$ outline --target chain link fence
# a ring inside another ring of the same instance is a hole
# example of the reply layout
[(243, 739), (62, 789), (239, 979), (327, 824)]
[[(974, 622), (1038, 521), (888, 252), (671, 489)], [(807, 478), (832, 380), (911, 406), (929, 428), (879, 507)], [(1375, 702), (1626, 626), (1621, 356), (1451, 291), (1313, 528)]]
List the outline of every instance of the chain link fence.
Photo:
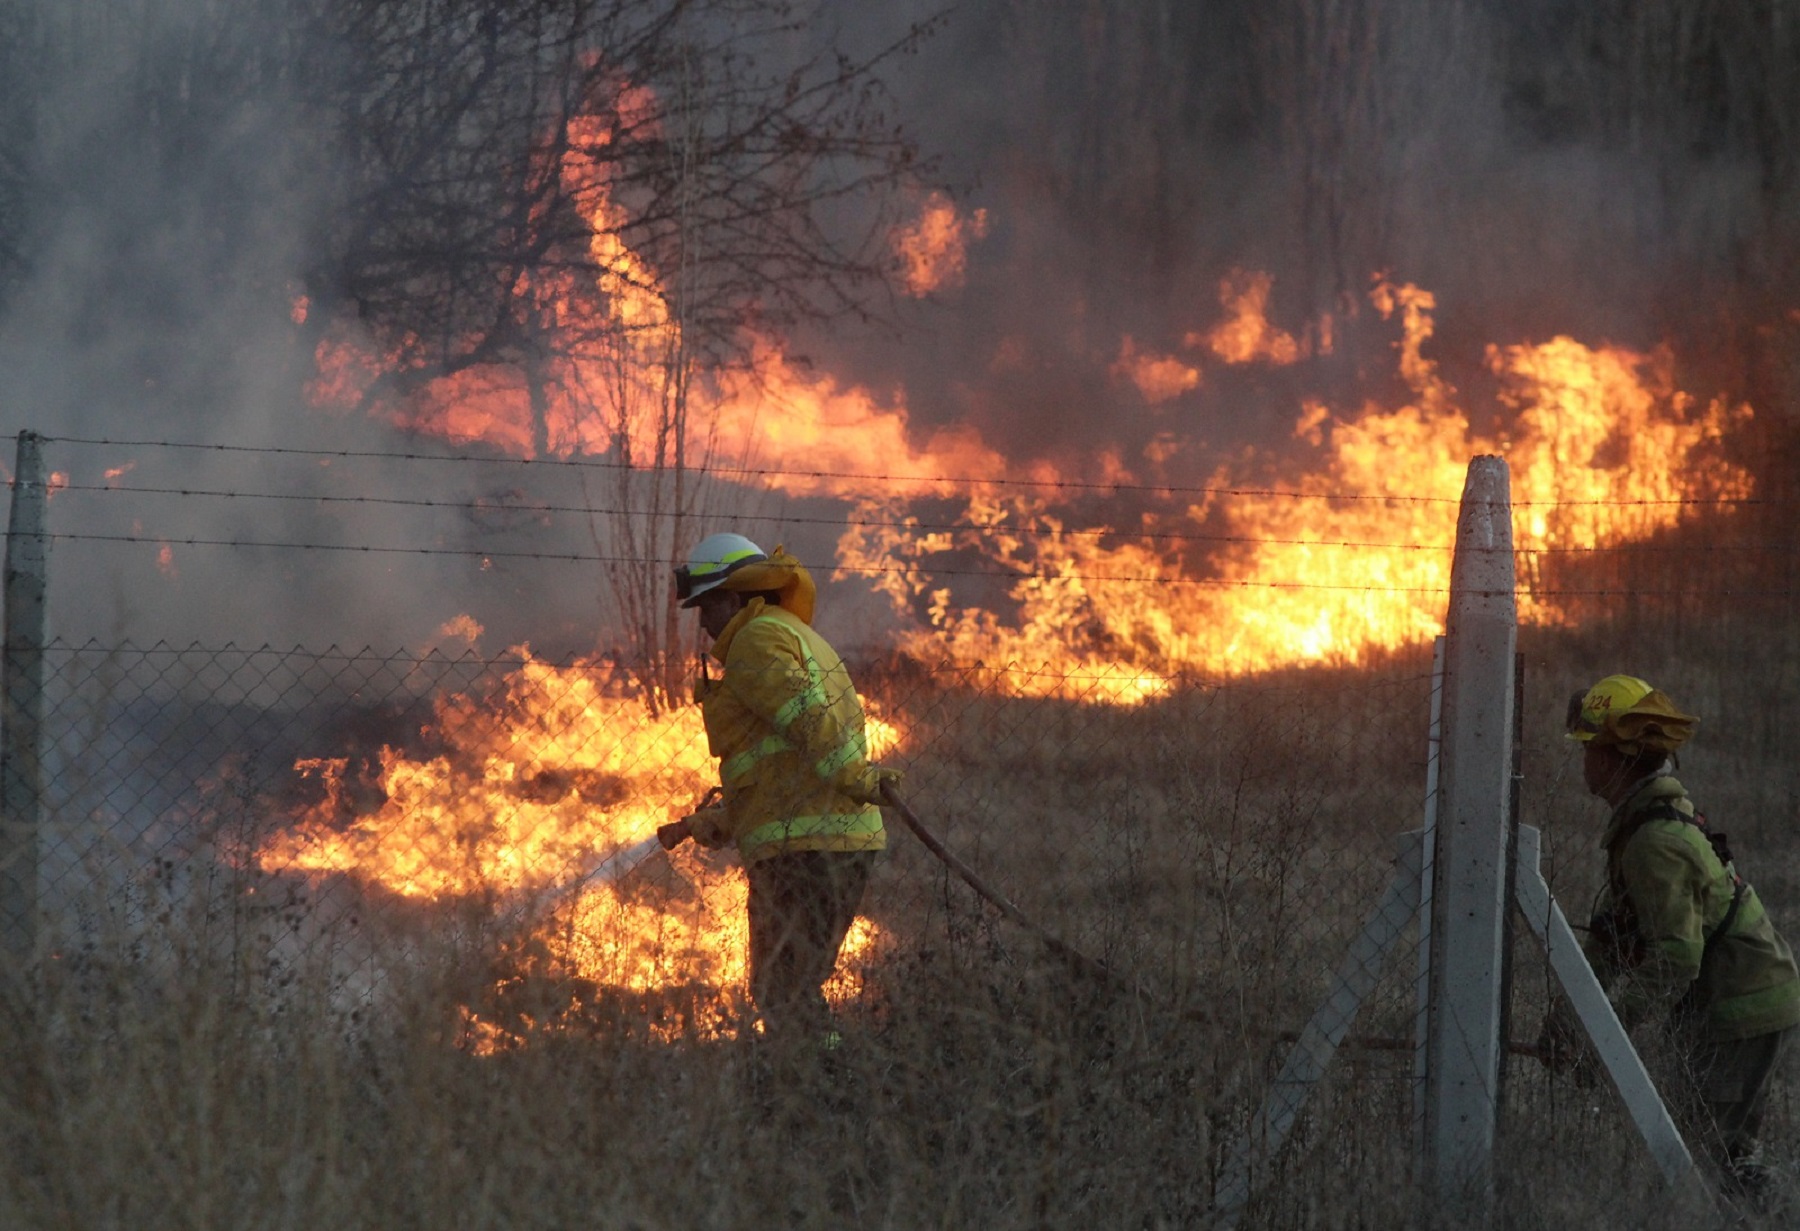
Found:
[[(694, 709), (652, 714), (602, 660), (53, 644), (46, 652), (43, 909), (60, 960), (123, 945), (142, 955), (192, 949), (274, 987), (323, 962), (341, 1012), (377, 1007), (449, 930), (483, 952), (492, 976), (469, 982), (465, 1043), (479, 1049), (523, 1047), (547, 1032), (592, 1030), (596, 1004), (645, 1006), (644, 1029), (722, 1031), (743, 1028), (743, 889), (731, 855), (631, 850), (684, 812), (716, 777)], [(1423, 818), (1430, 662), (1401, 659), (1383, 670), (1296, 672), (1255, 681), (1175, 681), (1164, 697), (1136, 703), (1094, 693), (1097, 681), (1060, 680), (1083, 700), (1020, 696), (1044, 669), (862, 665), (876, 758), (905, 768), (907, 798), (946, 843), (1051, 934), (1107, 967), (1116, 986), (1100, 985), (988, 910), (896, 824), (834, 992), (842, 1015), (875, 1032), (910, 978), (961, 988), (962, 1008), (999, 1020), (1061, 1004), (1093, 1013), (1096, 999), (1134, 1005), (1179, 1046), (1161, 1076), (1215, 1088), (1210, 1121), (1186, 1107), (1189, 1130), (1216, 1155), (1240, 1128), (1286, 1043), (1332, 990), (1330, 976), (1389, 882), (1396, 835)], [(1403, 1154), (1411, 1121), (1410, 1056), (1393, 1042), (1354, 1046), (1348, 1108), (1322, 1098), (1296, 1151), (1320, 1148), (1320, 1135), (1365, 1141), (1375, 1108)], [(1414, 954), (1398, 954), (1359, 1022), (1371, 1039), (1411, 1039)]]
[[(1417, 1062), (1417, 921), (1379, 959), (1356, 945), (1392, 882), (1399, 839), (1426, 819), (1433, 678), (1429, 646), (1357, 665), (1145, 680), (1056, 663), (949, 664), (878, 655), (849, 664), (870, 715), (871, 758), (904, 769), (906, 799), (946, 844), (1044, 931), (1092, 961), (1071, 962), (991, 909), (889, 817), (889, 841), (830, 993), (848, 1036), (859, 1096), (885, 1117), (860, 1147), (879, 1159), (843, 1182), (885, 1194), (925, 1185), (879, 1225), (1187, 1225), (1208, 1217), (1278, 1072), (1310, 1020), (1350, 983), (1367, 984), (1356, 1019), (1315, 1019), (1343, 1041), (1277, 1154), (1257, 1161), (1247, 1226), (1309, 1226), (1420, 1218), (1412, 1180), (1422, 1095)], [(147, 645), (122, 639), (45, 647), (39, 893), (50, 982), (113, 998), (123, 977), (140, 1003), (170, 999), (170, 986), (207, 986), (255, 1009), (253, 1033), (286, 1012), (362, 1048), (383, 1037), (494, 1066), (565, 1054), (570, 1044), (639, 1048), (629, 1087), (667, 1097), (666, 1064), (705, 1074), (707, 1049), (754, 1047), (758, 1029), (745, 990), (744, 880), (732, 854), (651, 844), (657, 825), (684, 815), (718, 778), (695, 707), (657, 708), (612, 658)], [(1502, 1132), (1511, 1195), (1582, 1217), (1646, 1218), (1654, 1202), (1608, 1206), (1591, 1178), (1650, 1199), (1656, 1187), (1630, 1128), (1604, 1097), (1554, 1084), (1519, 1053), (1507, 1064)], [(1715, 713), (1749, 715), (1701, 789), (1741, 820), (1759, 889), (1779, 920), (1797, 917), (1790, 842), (1775, 818), (1792, 815), (1793, 784), (1760, 764), (1782, 745), (1786, 709), (1756, 710), (1749, 662), (1684, 662), (1693, 619), (1633, 631), (1638, 660)], [(1612, 646), (1526, 629), (1521, 818), (1546, 832), (1551, 883), (1571, 918), (1581, 921), (1599, 865), (1594, 818), (1557, 735), (1565, 691), (1614, 666)], [(1512, 1037), (1528, 1041), (1555, 992), (1529, 944), (1514, 944)], [(1754, 638), (1766, 617), (1744, 612), (1724, 653), (1768, 657), (1761, 680), (1780, 691), (1792, 647)], [(1794, 1122), (1784, 1078), (1770, 1116), (1775, 1139)], [(617, 1114), (656, 1118), (649, 1102), (631, 1101)]]

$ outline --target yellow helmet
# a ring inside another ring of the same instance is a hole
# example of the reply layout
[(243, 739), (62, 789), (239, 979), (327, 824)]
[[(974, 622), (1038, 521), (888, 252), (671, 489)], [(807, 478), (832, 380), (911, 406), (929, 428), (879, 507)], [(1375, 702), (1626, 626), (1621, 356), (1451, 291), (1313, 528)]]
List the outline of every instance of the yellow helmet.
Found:
[(1672, 753), (1690, 738), (1699, 718), (1681, 712), (1667, 695), (1640, 678), (1624, 675), (1610, 675), (1583, 693), (1577, 693), (1570, 700), (1567, 722), (1569, 740), (1617, 747), (1632, 757), (1648, 751)]

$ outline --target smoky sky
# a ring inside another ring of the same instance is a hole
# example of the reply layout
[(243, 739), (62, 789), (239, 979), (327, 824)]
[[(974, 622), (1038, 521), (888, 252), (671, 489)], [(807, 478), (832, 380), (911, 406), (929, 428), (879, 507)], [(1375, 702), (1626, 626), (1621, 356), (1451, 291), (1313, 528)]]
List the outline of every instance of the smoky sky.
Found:
[[(812, 34), (866, 52), (929, 20), (933, 35), (883, 70), (894, 118), (916, 137), (926, 161), (918, 191), (947, 186), (963, 210), (987, 210), (989, 231), (970, 245), (965, 280), (919, 301), (895, 297), (877, 322), (827, 322), (793, 343), (824, 370), (905, 404), (917, 426), (967, 422), (1010, 458), (1074, 462), (1108, 448), (1136, 466), (1153, 437), (1183, 441), (1176, 481), (1202, 480), (1249, 444), (1279, 450), (1307, 393), (1347, 408), (1394, 392), (1393, 328), (1376, 319), (1365, 296), (1375, 274), (1431, 288), (1440, 303), (1434, 353), (1452, 382), (1478, 393), (1484, 347), (1569, 333), (1586, 342), (1692, 343), (1777, 268), (1784, 203), (1738, 97), (1706, 83), (1736, 79), (1707, 47), (1685, 50), (1683, 82), (1656, 93), (1657, 69), (1630, 59), (1601, 17), (1548, 1), (1417, 6), (1148, 2), (871, 5), (825, 0)], [(317, 411), (302, 394), (312, 364), (289, 315), (332, 199), (326, 133), (303, 105), (304, 75), (263, 62), (284, 36), (277, 4), (0, 1), (14, 87), (0, 92), (13, 138), (0, 162), (1, 249), (25, 259), (0, 265), (0, 429), (76, 437), (392, 453), (459, 453), (376, 420)], [(233, 496), (63, 491), (52, 502), (52, 531), (91, 537), (53, 545), (52, 626), (64, 638), (427, 646), (450, 617), (467, 612), (489, 629), (486, 649), (525, 640), (554, 651), (594, 645), (604, 583), (594, 565), (528, 557), (609, 551), (593, 517), (596, 474), (568, 468), (52, 444), (46, 460), (78, 489), (113, 483)], [(1227, 370), (1185, 340), (1220, 321), (1219, 280), (1242, 268), (1272, 275), (1271, 317), (1297, 336), (1331, 313), (1338, 347), (1290, 368)], [(715, 505), (758, 532), (829, 560), (833, 504), (742, 493)], [(1179, 356), (1203, 371), (1198, 388), (1154, 406), (1111, 371), (1126, 337), (1142, 350)], [(873, 639), (879, 607), (846, 593), (835, 631)], [(233, 84), (214, 113), (195, 103), (221, 74)], [(203, 539), (286, 544), (267, 548), (203, 546)], [(352, 553), (343, 544), (417, 549)]]
[[(1077, 455), (1114, 433), (1124, 448), (1169, 429), (1214, 447), (1194, 454), (1201, 472), (1223, 451), (1278, 439), (1293, 420), (1300, 387), (1350, 407), (1391, 379), (1394, 330), (1375, 323), (1366, 294), (1376, 274), (1426, 287), (1438, 296), (1436, 357), (1457, 385), (1477, 378), (1486, 345), (1543, 340), (1560, 333), (1643, 348), (1692, 332), (1745, 282), (1776, 275), (1756, 239), (1769, 198), (1757, 191), (1757, 160), (1725, 137), (1719, 106), (1629, 63), (1637, 27), (1610, 28), (1563, 4), (1341, 7), (1342, 29), (1326, 31), (1323, 6), (1300, 3), (962, 5), (897, 80), (903, 108), (971, 208), (987, 208), (993, 228), (971, 251), (967, 283), (908, 314), (913, 330), (865, 345), (855, 362), (905, 387), (921, 417), (970, 419), (1011, 454), (1062, 447)], [(1233, 267), (1272, 273), (1271, 316), (1296, 335), (1328, 312), (1338, 321), (1339, 354), (1294, 373), (1221, 374), (1181, 341), (1219, 320), (1218, 280)], [(1107, 373), (1123, 338), (1199, 365), (1207, 379), (1192, 393), (1155, 409)], [(1632, 88), (1657, 97), (1664, 99), (1623, 120), (1614, 95)], [(1706, 48), (1691, 48), (1680, 71), (1690, 83), (1708, 73)], [(997, 366), (1003, 347), (1028, 360)]]

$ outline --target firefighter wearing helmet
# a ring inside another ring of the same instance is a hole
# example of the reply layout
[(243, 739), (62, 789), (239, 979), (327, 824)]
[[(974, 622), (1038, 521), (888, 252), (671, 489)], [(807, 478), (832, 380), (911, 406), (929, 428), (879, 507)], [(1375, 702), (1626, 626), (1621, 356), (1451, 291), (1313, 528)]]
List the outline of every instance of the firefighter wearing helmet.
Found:
[(737, 846), (747, 874), (751, 993), (771, 1041), (834, 1048), (839, 1041), (822, 991), (862, 899), (874, 858), (887, 842), (879, 806), (884, 786), (898, 782), (899, 772), (868, 763), (864, 707), (837, 652), (812, 627), (816, 589), (808, 570), (779, 546), (769, 554), (743, 535), (723, 533), (704, 538), (674, 575), (680, 606), (696, 610), (723, 676), (714, 679), (704, 657), (695, 688), (712, 754), (718, 758), (722, 802), (664, 828), (668, 845), (691, 837), (707, 847)]
[[(1689, 739), (1698, 721), (1641, 678), (1612, 674), (1569, 701), (1567, 737), (1582, 747), (1584, 784), (1614, 809), (1600, 841), (1606, 855), (1606, 878), (1584, 948), (1626, 1029), (1656, 1018), (1663, 1020), (1685, 1064), (1669, 1087), (1675, 1113), (1690, 1141), (1702, 1146), (1718, 1168), (1722, 1186), (1731, 1196), (1764, 1199), (1769, 1177), (1760, 1157), (1758, 1135), (1769, 1083), (1800, 1020), (1800, 971), (1754, 889), (1743, 880), (1721, 833), (1713, 831), (1674, 775), (1676, 751)], [(1593, 1067), (1580, 1031), (1560, 1005), (1547, 1019), (1541, 1045), (1546, 1065), (1590, 1075)]]

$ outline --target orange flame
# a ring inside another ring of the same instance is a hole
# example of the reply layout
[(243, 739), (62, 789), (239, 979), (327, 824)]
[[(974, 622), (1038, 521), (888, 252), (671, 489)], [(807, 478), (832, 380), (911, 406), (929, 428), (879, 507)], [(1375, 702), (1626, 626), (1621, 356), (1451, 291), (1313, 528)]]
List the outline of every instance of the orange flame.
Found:
[[(321, 798), (290, 827), (263, 844), (254, 859), (265, 872), (346, 873), (402, 897), (424, 900), (475, 899), (495, 902), (498, 926), (537, 936), (560, 969), (599, 985), (639, 991), (676, 984), (730, 990), (744, 983), (744, 884), (723, 858), (687, 845), (596, 876), (603, 857), (654, 836), (658, 825), (684, 814), (717, 777), (696, 708), (650, 715), (603, 663), (560, 668), (534, 659), (520, 646), (521, 662), (493, 697), (447, 696), (436, 700), (432, 731), (441, 747), (435, 755), (415, 757), (383, 747), (374, 791), (353, 781), (348, 758), (303, 760), (295, 768), (322, 784)], [(892, 750), (898, 734), (892, 724), (871, 713), (868, 732), (873, 756)], [(878, 941), (879, 929), (865, 921), (845, 945), (847, 964)], [(647, 877), (660, 891), (640, 892)]]
[[(1258, 482), (1222, 467), (1212, 485), (1252, 492), (1208, 497), (1136, 528), (1071, 529), (1048, 499), (986, 481), (1073, 478), (1042, 462), (1021, 474), (968, 427), (946, 427), (915, 445), (906, 409), (796, 366), (773, 339), (756, 339), (747, 370), (720, 375), (711, 390), (712, 465), (738, 466), (745, 482), (856, 501), (860, 513), (839, 543), (842, 574), (869, 575), (902, 617), (897, 646), (926, 660), (1033, 665), (1011, 688), (1127, 704), (1162, 694), (1180, 674), (1237, 675), (1314, 661), (1349, 664), (1429, 638), (1442, 628), (1456, 500), (1469, 456), (1502, 451), (1513, 461), (1515, 502), (1534, 511), (1515, 536), (1522, 552), (1613, 544), (1674, 525), (1679, 506), (1645, 503), (1704, 491), (1727, 499), (1749, 493), (1749, 475), (1719, 458), (1714, 445), (1749, 410), (1714, 403), (1701, 410), (1672, 384), (1669, 358), (1559, 339), (1489, 352), (1517, 418), (1507, 440), (1482, 437), (1424, 352), (1436, 303), (1429, 290), (1380, 280), (1370, 294), (1377, 311), (1400, 324), (1399, 373), (1413, 394), (1407, 405), (1344, 415), (1308, 398), (1293, 432), (1315, 455), (1279, 496), (1253, 494)], [(619, 329), (623, 369), (648, 383), (680, 332), (647, 267), (617, 240), (619, 218), (597, 163), (586, 174), (602, 292)], [(427, 385), (411, 411), (419, 427), (528, 454), (532, 448), (522, 375), (491, 365)], [(1230, 317), (1198, 341), (1227, 362), (1294, 363), (1302, 348), (1265, 318), (1271, 278), (1240, 271), (1220, 285)], [(954, 587), (932, 582), (933, 556), (972, 550), (1010, 583), (1015, 616), (958, 606)], [(1152, 399), (1199, 384), (1198, 370), (1139, 352), (1126, 340), (1118, 367)], [(591, 392), (551, 406), (550, 446), (572, 452), (602, 443), (604, 433), (579, 409), (603, 395)], [(960, 493), (968, 500), (968, 529), (920, 534), (904, 503), (916, 495)], [(596, 361), (573, 356), (566, 367), (581, 388), (619, 390)], [(1526, 599), (1525, 616), (1544, 622), (1565, 618), (1555, 602)], [(1114, 454), (1089, 459), (1105, 480), (1132, 481)], [(380, 370), (380, 364), (352, 356), (320, 379)], [(628, 432), (621, 447), (627, 459), (652, 453), (653, 443)], [(868, 497), (862, 475), (885, 472), (882, 497)], [(1145, 456), (1168, 457), (1176, 444), (1158, 437)], [(656, 404), (647, 383), (633, 397)]]
[(917, 297), (962, 285), (966, 275), (968, 244), (984, 237), (988, 229), (988, 215), (986, 209), (977, 209), (965, 218), (945, 193), (933, 191), (929, 196), (917, 222), (897, 229), (892, 238), (892, 247), (899, 265), (902, 284), (908, 294)]
[[(1314, 455), (1279, 496), (1254, 494), (1262, 484), (1225, 466), (1212, 479), (1216, 489), (1253, 489), (1151, 517), (1142, 527), (1070, 528), (1048, 498), (987, 481), (1073, 478), (1042, 462), (1022, 475), (968, 427), (947, 427), (915, 445), (906, 408), (797, 367), (774, 339), (755, 339), (747, 369), (717, 377), (705, 421), (714, 450), (689, 452), (754, 482), (799, 494), (849, 497), (861, 510), (839, 544), (843, 573), (869, 576), (902, 616), (898, 647), (931, 661), (1034, 665), (1012, 688), (1127, 704), (1163, 693), (1177, 674), (1237, 675), (1314, 661), (1349, 664), (1432, 637), (1442, 626), (1456, 500), (1469, 456), (1502, 451), (1513, 461), (1516, 502), (1534, 511), (1516, 534), (1521, 551), (1613, 544), (1673, 525), (1679, 507), (1638, 502), (1705, 491), (1728, 498), (1749, 492), (1749, 475), (1717, 457), (1716, 441), (1749, 411), (1716, 403), (1701, 409), (1672, 385), (1669, 359), (1564, 339), (1494, 349), (1488, 357), (1517, 416), (1507, 440), (1482, 437), (1425, 352), (1436, 299), (1424, 288), (1380, 280), (1370, 294), (1377, 311), (1399, 324), (1398, 372), (1412, 393), (1407, 405), (1346, 415), (1308, 398), (1293, 431)], [(589, 202), (600, 293), (620, 341), (612, 360), (570, 356), (565, 373), (578, 391), (550, 407), (548, 443), (569, 452), (610, 443), (628, 460), (654, 454), (650, 420), (627, 415), (623, 440), (608, 437), (582, 410), (625, 388), (628, 402), (658, 405), (653, 384), (681, 329), (649, 268), (618, 239), (623, 215), (608, 193), (604, 164), (573, 159), (567, 169)], [(417, 424), (457, 438), (480, 438), (524, 454), (533, 448), (523, 378), (516, 370), (490, 365), (427, 385), (412, 411)], [(1268, 322), (1269, 275), (1237, 271), (1220, 284), (1228, 320), (1189, 339), (1227, 362), (1295, 363), (1303, 348)], [(1015, 615), (958, 606), (955, 587), (932, 580), (933, 557), (971, 550), (1009, 583)], [(1153, 401), (1199, 385), (1198, 369), (1139, 351), (1127, 338), (1115, 369)], [(968, 502), (968, 529), (921, 534), (905, 505), (911, 497), (960, 493)], [(1132, 481), (1114, 455), (1102, 453), (1087, 463), (1108, 479)], [(1565, 617), (1554, 601), (1527, 599), (1526, 617), (1547, 622)], [(546, 285), (551, 319), (577, 310)], [(345, 359), (330, 380), (382, 366)], [(867, 497), (864, 474), (886, 473), (881, 497)], [(1145, 457), (1168, 457), (1176, 443), (1158, 437)]]
[(1278, 366), (1294, 363), (1300, 356), (1300, 347), (1292, 336), (1274, 327), (1267, 319), (1266, 309), (1273, 282), (1271, 275), (1259, 272), (1235, 271), (1220, 283), (1220, 301), (1233, 315), (1204, 335), (1190, 334), (1187, 339), (1189, 345), (1203, 345), (1228, 364), (1244, 364), (1259, 360)]
[[(1149, 529), (1172, 540), (1208, 540), (1208, 574), (1188, 575), (1152, 537), (1069, 531), (1041, 497), (983, 494), (969, 498), (967, 529), (917, 534), (899, 502), (867, 502), (839, 543), (846, 569), (889, 566), (876, 583), (902, 616), (901, 648), (926, 660), (1018, 667), (1000, 681), (1021, 692), (1130, 704), (1161, 694), (1175, 675), (1235, 676), (1304, 663), (1357, 664), (1373, 654), (1419, 643), (1443, 631), (1457, 500), (1470, 456), (1501, 451), (1511, 465), (1518, 551), (1605, 546), (1674, 526), (1684, 497), (1741, 498), (1751, 493), (1749, 474), (1719, 457), (1713, 446), (1751, 411), (1716, 401), (1702, 409), (1673, 386), (1670, 358), (1557, 338), (1539, 345), (1495, 348), (1488, 357), (1519, 416), (1508, 440), (1480, 437), (1422, 349), (1432, 330), (1432, 297), (1417, 287), (1380, 284), (1373, 299), (1385, 316), (1398, 313), (1403, 332), (1398, 365), (1415, 398), (1395, 411), (1369, 405), (1358, 416), (1338, 420), (1318, 401), (1306, 404), (1295, 433), (1317, 449), (1317, 462), (1270, 494), (1225, 467), (1213, 477), (1214, 494)], [(955, 605), (952, 587), (932, 587), (930, 559), (955, 550), (978, 552), (998, 575), (1013, 575), (1014, 618)], [(1523, 618), (1549, 624), (1566, 618), (1556, 596), (1525, 597)], [(923, 623), (908, 618), (923, 605)]]
[[(557, 357), (543, 412), (548, 447), (562, 454), (616, 450), (624, 461), (639, 462), (667, 451), (660, 414), (667, 395), (668, 361), (681, 347), (681, 327), (652, 268), (620, 238), (627, 216), (610, 191), (611, 167), (596, 154), (609, 140), (599, 119), (574, 123), (561, 175), (573, 196), (586, 204), (590, 255), (598, 270), (590, 296), (552, 279), (522, 278), (516, 292), (533, 306), (546, 332), (602, 338)], [(845, 487), (838, 474), (867, 472), (873, 459), (908, 492), (947, 491), (969, 475), (999, 476), (1009, 465), (969, 428), (937, 428), (921, 443), (913, 442), (907, 410), (795, 364), (777, 339), (754, 336), (745, 368), (717, 374), (703, 393), (711, 403), (685, 452), (693, 464), (748, 472), (747, 479), (797, 494), (833, 494)], [(404, 426), (460, 442), (481, 441), (528, 458), (535, 451), (530, 388), (516, 366), (486, 363), (428, 381), (395, 416)], [(317, 347), (315, 376), (306, 392), (316, 404), (339, 409), (357, 406), (385, 373), (404, 368), (415, 340), (405, 339), (385, 356), (376, 356), (353, 324), (333, 321)], [(945, 285), (962, 263), (965, 241), (986, 232), (985, 211), (961, 220), (947, 198), (933, 197), (916, 227), (895, 240), (917, 263), (917, 274)], [(577, 319), (595, 299), (602, 305), (608, 327)], [(758, 474), (769, 469), (804, 473)]]
[[(1182, 676), (1231, 677), (1307, 663), (1353, 664), (1427, 640), (1442, 630), (1457, 502), (1470, 455), (1498, 451), (1510, 459), (1520, 554), (1614, 545), (1674, 526), (1682, 497), (1746, 497), (1751, 479), (1715, 448), (1749, 408), (1699, 403), (1675, 387), (1670, 357), (1560, 339), (1489, 350), (1513, 423), (1505, 439), (1482, 435), (1424, 350), (1433, 330), (1431, 292), (1381, 280), (1370, 295), (1382, 319), (1397, 322), (1405, 405), (1348, 410), (1305, 398), (1292, 430), (1300, 456), (1285, 470), (1254, 457), (1219, 468), (1206, 491), (1122, 525), (1088, 527), (1070, 522), (1054, 484), (1085, 478), (1134, 483), (1118, 456), (1101, 451), (1079, 476), (1042, 462), (1021, 471), (967, 426), (941, 428), (917, 442), (907, 407), (803, 367), (775, 337), (750, 337), (746, 366), (701, 380), (687, 458), (756, 485), (850, 500), (857, 510), (839, 543), (840, 576), (861, 576), (896, 609), (895, 647), (928, 662), (954, 662), (978, 685), (1127, 706), (1165, 695)], [(428, 758), (381, 750), (376, 792), (356, 788), (348, 761), (304, 762), (324, 795), (293, 830), (259, 852), (263, 868), (351, 874), (409, 898), (484, 897), (506, 904), (564, 968), (603, 986), (638, 990), (675, 984), (731, 989), (743, 982), (743, 883), (692, 847), (656, 857), (659, 893), (579, 879), (582, 871), (684, 811), (714, 779), (695, 711), (651, 715), (598, 664), (562, 670), (526, 658), (497, 699), (442, 699), (434, 725), (441, 752)], [(654, 269), (622, 239), (628, 215), (613, 193), (605, 126), (577, 122), (559, 175), (586, 212), (593, 274), (528, 274), (513, 287), (515, 301), (546, 336), (580, 339), (552, 351), (535, 396), (518, 366), (478, 365), (428, 383), (392, 414), (413, 429), (529, 455), (612, 451), (628, 465), (667, 454), (660, 416), (683, 326)], [(1268, 321), (1271, 277), (1238, 270), (1220, 284), (1225, 321), (1183, 340), (1227, 364), (1290, 365), (1332, 347), (1329, 317), (1304, 344)], [(988, 219), (935, 196), (892, 243), (906, 288), (915, 295), (958, 284)], [(326, 406), (351, 407), (412, 360), (413, 338), (379, 356), (349, 321), (325, 328), (309, 394)], [(1200, 369), (1123, 340), (1112, 372), (1156, 405), (1200, 386)], [(949, 559), (1003, 580), (1007, 611), (963, 605)], [(911, 503), (921, 495), (966, 501), (966, 517), (952, 530), (922, 525)], [(464, 1024), (472, 1050), (516, 1046), (519, 1035), (471, 1013)], [(1521, 615), (1544, 624), (1570, 618), (1555, 594), (1526, 595)], [(1164, 432), (1143, 451), (1153, 468), (1174, 455), (1180, 440)], [(1026, 349), (1011, 339), (996, 352), (996, 368), (1021, 363)], [(864, 923), (845, 948), (852, 958), (877, 940)], [(893, 733), (872, 719), (873, 756)], [(480, 635), (453, 621), (439, 637)], [(869, 473), (892, 475), (868, 495)]]
[(1146, 401), (1154, 405), (1167, 401), (1198, 387), (1200, 383), (1200, 372), (1175, 358), (1138, 351), (1132, 339), (1126, 336), (1122, 342), (1120, 354), (1111, 369), (1113, 377), (1133, 383)]
[(431, 648), (450, 642), (461, 642), (468, 648), (474, 647), (485, 631), (484, 627), (470, 615), (463, 613), (455, 616), (440, 626), (433, 639)]

